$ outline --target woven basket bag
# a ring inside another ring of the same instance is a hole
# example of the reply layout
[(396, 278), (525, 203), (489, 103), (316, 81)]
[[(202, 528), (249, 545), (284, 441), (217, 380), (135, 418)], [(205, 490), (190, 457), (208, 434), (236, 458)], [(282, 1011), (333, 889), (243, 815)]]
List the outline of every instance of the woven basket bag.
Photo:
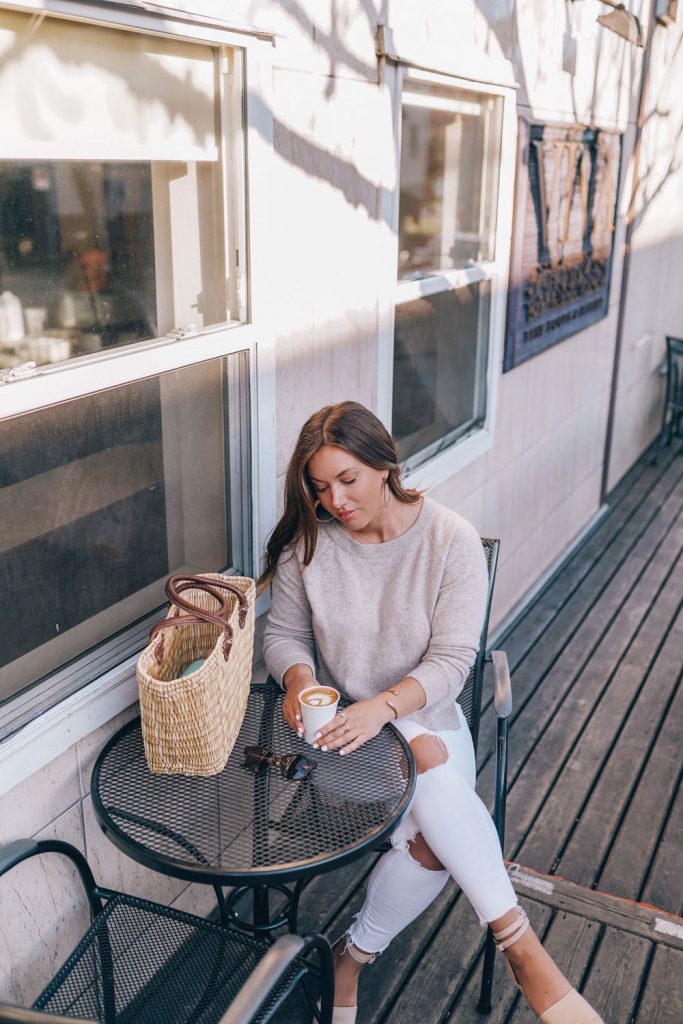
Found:
[[(148, 765), (152, 773), (210, 776), (222, 771), (232, 750), (245, 714), (252, 673), (254, 626), (255, 581), (245, 577), (226, 577), (219, 574), (183, 575), (171, 576), (165, 587), (172, 604), (166, 618), (153, 627), (148, 645), (140, 655), (137, 666), (143, 740)], [(187, 676), (180, 675), (193, 661), (205, 659), (200, 667)]]

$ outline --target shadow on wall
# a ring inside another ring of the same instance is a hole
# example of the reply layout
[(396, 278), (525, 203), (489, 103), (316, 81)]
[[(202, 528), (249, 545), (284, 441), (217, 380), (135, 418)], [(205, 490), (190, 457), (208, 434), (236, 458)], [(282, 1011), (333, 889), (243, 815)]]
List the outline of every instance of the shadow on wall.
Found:
[[(326, 98), (331, 98), (336, 88), (336, 79), (339, 67), (344, 68), (372, 81), (377, 79), (377, 63), (367, 63), (350, 51), (343, 41), (344, 34), (349, 24), (348, 16), (339, 11), (337, 0), (331, 0), (330, 25), (329, 31), (317, 24), (296, 0), (280, 0), (279, 6), (311, 40), (314, 45), (325, 52), (329, 60), (328, 79), (325, 91)], [(380, 0), (376, 4), (370, 0), (359, 0), (360, 15), (367, 21), (368, 30), (374, 42), (375, 35), (378, 24), (386, 24), (389, 16), (389, 0)], [(260, 3), (254, 2), (249, 9), (247, 17), (256, 24)]]
[[(612, 358), (609, 325), (603, 320), (512, 370), (499, 388), (492, 447), (434, 490), (436, 497), (471, 519), (480, 531), (503, 539), (502, 563), (523, 547), (526, 573), (540, 572), (560, 553), (598, 509)], [(349, 308), (316, 323), (314, 335), (302, 326), (277, 337), (278, 417), (276, 466), (280, 483), (300, 428), (311, 413), (325, 404), (351, 398), (372, 407), (374, 383), (378, 375), (393, 374), (394, 364), (377, 365), (376, 311), (369, 306), (362, 310)], [(656, 435), (661, 421), (665, 382), (661, 372), (664, 334), (675, 329), (659, 312), (659, 329), (633, 347), (622, 389), (627, 406), (634, 413), (620, 422), (616, 445), (644, 449)], [(419, 416), (419, 396), (428, 394), (430, 408), (447, 420), (447, 410), (439, 410), (433, 368), (438, 361), (437, 351), (420, 351), (420, 359), (404, 359), (403, 371), (415, 396), (414, 409)], [(682, 232), (640, 252), (643, 262), (655, 268), (663, 254), (671, 266), (683, 262), (683, 236)], [(657, 289), (666, 289), (666, 283), (654, 274), (649, 290), (654, 311), (662, 308)], [(520, 596), (516, 589), (520, 568), (508, 586), (511, 603)]]
[[(643, 221), (648, 210), (672, 177), (680, 175), (683, 168), (683, 103), (680, 99), (683, 70), (683, 32), (681, 32), (657, 82), (657, 100), (647, 114), (643, 126), (643, 152), (641, 156), (640, 184), (637, 209), (634, 220), (634, 234)], [(662, 166), (661, 156), (664, 152), (669, 154), (669, 160)], [(678, 110), (674, 109), (672, 98), (678, 99)], [(665, 96), (670, 102), (665, 106)]]
[[(364, 208), (371, 219), (381, 221), (385, 197), (374, 182), (360, 173), (353, 163), (316, 144), (275, 117), (273, 121), (275, 148), (278, 155), (310, 176), (316, 177), (340, 191), (351, 206)], [(340, 67), (349, 69), (373, 82), (378, 81), (378, 67), (361, 60), (345, 46), (343, 37), (346, 24), (333, 0), (330, 30), (321, 29), (296, 0), (289, 0), (284, 5), (286, 12), (311, 38), (315, 46), (322, 47), (329, 59), (329, 79), (325, 88), (325, 98), (330, 101), (335, 91), (335, 77)], [(499, 4), (486, 0), (478, 5), (479, 13), (485, 17), (500, 52), (506, 53), (511, 61), (519, 84), (518, 106), (530, 106), (529, 92), (522, 55), (517, 4), (509, 0), (501, 14)], [(643, 169), (640, 205), (636, 218), (636, 227), (644, 217), (651, 202), (661, 191), (668, 179), (681, 170), (680, 156), (673, 152), (668, 167), (662, 169), (654, 159)], [(625, 77), (630, 83), (628, 120), (632, 121), (636, 115), (639, 89), (638, 58), (634, 47), (623, 42), (618, 96)], [(671, 139), (680, 138), (683, 131), (683, 113), (675, 133), (670, 121), (673, 111), (657, 104), (648, 116), (644, 129), (648, 133), (653, 123), (666, 133), (666, 146), (670, 148)], [(373, 42), (378, 24), (386, 22), (389, 15), (387, 0), (377, 3), (361, 0), (362, 13), (367, 22), (367, 30)], [(595, 114), (599, 90), (598, 74), (604, 38), (602, 29), (595, 36), (595, 67), (591, 101), (589, 105), (591, 117)], [(660, 93), (669, 90), (676, 74), (683, 38), (679, 38), (677, 46), (667, 61), (665, 74), (659, 84)], [(575, 121), (581, 120), (576, 95), (576, 69), (570, 76)], [(257, 114), (264, 112), (262, 101), (252, 94), (249, 100)], [(572, 31), (571, 12), (566, 10), (567, 34)], [(622, 173), (621, 188), (628, 176)]]

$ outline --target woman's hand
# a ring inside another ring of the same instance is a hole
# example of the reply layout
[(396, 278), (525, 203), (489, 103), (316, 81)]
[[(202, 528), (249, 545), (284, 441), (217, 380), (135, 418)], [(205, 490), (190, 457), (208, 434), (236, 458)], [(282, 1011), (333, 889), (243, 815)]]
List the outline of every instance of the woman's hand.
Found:
[(286, 691), (283, 703), (283, 716), (292, 729), (302, 736), (304, 732), (302, 723), (300, 710), (299, 695), (303, 689), (318, 684), (309, 666), (305, 665), (293, 665), (285, 672), (283, 681)]
[(312, 745), (323, 750), (338, 750), (342, 755), (350, 753), (378, 734), (383, 726), (395, 717), (390, 707), (384, 703), (383, 699), (374, 698), (356, 702), (338, 711), (336, 716), (319, 730), (319, 737)]

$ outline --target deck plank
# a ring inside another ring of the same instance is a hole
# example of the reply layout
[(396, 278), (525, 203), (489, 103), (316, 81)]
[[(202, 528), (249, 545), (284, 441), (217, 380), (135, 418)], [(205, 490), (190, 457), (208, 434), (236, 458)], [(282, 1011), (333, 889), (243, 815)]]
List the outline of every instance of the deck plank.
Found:
[[(615, 620), (628, 613), (631, 620), (637, 620), (641, 605), (635, 605), (632, 595), (652, 559), (659, 557), (658, 565), (663, 573), (667, 567), (667, 549), (663, 544), (680, 514), (683, 501), (683, 481), (681, 481), (658, 510), (625, 559), (613, 573), (607, 561), (599, 563), (601, 591), (586, 594), (581, 587), (568, 603), (567, 609), (543, 635), (512, 676), (514, 709), (511, 721), (512, 744), (510, 758), (510, 776), (512, 781), (524, 766), (528, 753), (557, 708), (561, 706), (575, 679), (595, 657), (606, 636), (615, 637), (609, 630)], [(480, 737), (482, 766), (494, 751), (492, 714), (487, 714), (482, 720)], [(641, 586), (638, 593), (645, 602), (648, 597)], [(595, 578), (590, 585), (597, 585)]]
[(513, 670), (527, 656), (549, 628), (560, 618), (564, 624), (568, 623), (568, 612), (575, 610), (580, 614), (601, 592), (606, 584), (628, 556), (659, 510), (668, 499), (683, 475), (683, 467), (674, 465), (670, 471), (652, 480), (641, 490), (638, 486), (613, 507), (581, 546), (560, 569), (524, 614), (500, 639), (506, 650)]
[(683, 921), (676, 915), (648, 905), (578, 885), (566, 879), (539, 873), (526, 866), (514, 863), (508, 866), (508, 872), (516, 892), (520, 895), (557, 909), (588, 918), (603, 925), (633, 934), (646, 941), (666, 944), (683, 951)]
[[(618, 740), (607, 761), (590, 787), (588, 800), (580, 810), (579, 821), (554, 868), (558, 873), (584, 885), (593, 885), (598, 870), (608, 851), (613, 836), (633, 795), (641, 773), (661, 728), (664, 715), (671, 712), (669, 706), (678, 682), (683, 641), (683, 612), (679, 612), (674, 623), (645, 680), (631, 713), (622, 726), (618, 726)], [(624, 673), (618, 673), (608, 695), (608, 702), (613, 700), (613, 691), (617, 691)], [(561, 787), (553, 793), (553, 801), (560, 799), (566, 787)], [(590, 726), (598, 728), (602, 725), (602, 716), (597, 716)], [(661, 907), (677, 912), (679, 908), (660, 902)], [(624, 669), (631, 675), (630, 659)], [(669, 886), (669, 899), (675, 891)]]
[(683, 952), (659, 945), (655, 950), (643, 995), (635, 1020), (637, 1024), (679, 1024), (683, 1018)]
[[(680, 672), (680, 653), (683, 648), (683, 612), (678, 611), (683, 590), (683, 561), (682, 557), (647, 613), (625, 656), (590, 714), (563, 771), (548, 794), (530, 834), (521, 845), (515, 856), (524, 863), (542, 869), (547, 867), (583, 884), (591, 884), (629, 795), (629, 781), (635, 782), (643, 760), (648, 756), (650, 739), (656, 731)], [(561, 861), (560, 856), (577, 820), (582, 826), (572, 849), (573, 858)], [(594, 812), (588, 815), (584, 807), (589, 796)], [(563, 728), (566, 723), (564, 706), (560, 714)]]
[[(615, 588), (615, 603), (607, 622), (608, 604), (604, 595), (587, 631), (590, 635), (587, 658), (583, 632), (572, 645), (576, 667), (568, 664), (568, 650), (563, 653), (562, 668), (553, 682), (545, 685), (524, 717), (525, 727), (521, 735), (518, 729), (513, 739), (510, 759), (511, 777), (508, 799), (510, 826), (505, 849), (514, 857), (526, 837), (549, 790), (563, 769), (577, 739), (601, 696), (607, 681), (628, 649), (633, 636), (670, 568), (668, 548), (660, 543), (649, 561), (645, 561), (638, 573), (634, 566), (635, 558), (629, 559), (629, 579), (621, 579)], [(596, 644), (591, 643), (599, 620), (602, 631)], [(550, 865), (538, 864), (539, 869), (545, 870)], [(568, 667), (569, 679), (564, 676)]]
[(659, 830), (665, 823), (671, 800), (679, 786), (681, 745), (680, 724), (683, 719), (683, 686), (679, 685), (675, 698), (622, 823), (614, 838), (612, 848), (603, 869), (595, 880), (601, 889), (637, 900), (659, 840)]
[(582, 990), (584, 996), (608, 1024), (624, 1024), (632, 1019), (643, 983), (653, 944), (633, 934), (609, 927), (604, 930), (595, 958), (590, 966), (588, 976)]
[(683, 885), (681, 885), (681, 851), (683, 851), (683, 778), (679, 777), (672, 808), (669, 813), (665, 828), (659, 843), (647, 878), (639, 896), (642, 901), (654, 906), (667, 908), (670, 903), (677, 904), (669, 908), (676, 914), (683, 915)]

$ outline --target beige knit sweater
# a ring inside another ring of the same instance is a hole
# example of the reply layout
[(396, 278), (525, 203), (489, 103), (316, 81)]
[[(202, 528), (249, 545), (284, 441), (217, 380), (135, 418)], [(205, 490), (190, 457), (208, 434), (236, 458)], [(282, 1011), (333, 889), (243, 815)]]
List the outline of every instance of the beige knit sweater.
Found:
[(487, 573), (481, 540), (469, 522), (426, 496), (416, 522), (402, 535), (385, 543), (361, 544), (354, 540), (336, 520), (320, 525), (313, 561), (304, 568), (300, 549), (283, 553), (272, 586), (272, 605), (264, 637), (266, 667), (279, 683), (287, 669), (298, 662), (309, 665), (320, 682), (333, 685), (352, 700), (368, 698), (408, 676), (419, 681), (427, 696), (426, 706), (409, 717), (434, 730), (460, 728), (454, 702), (463, 686), (478, 649), (486, 601)]

